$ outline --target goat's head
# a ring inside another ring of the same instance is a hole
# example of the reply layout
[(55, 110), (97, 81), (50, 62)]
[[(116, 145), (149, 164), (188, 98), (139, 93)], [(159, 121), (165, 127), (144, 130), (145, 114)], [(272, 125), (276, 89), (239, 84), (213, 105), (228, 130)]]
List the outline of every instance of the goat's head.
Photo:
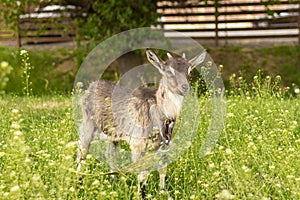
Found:
[(176, 95), (184, 96), (188, 94), (190, 89), (190, 86), (188, 82), (188, 78), (192, 70), (199, 64), (203, 62), (206, 56), (206, 52), (205, 51), (199, 55), (189, 60), (186, 59), (184, 53), (182, 57), (174, 57), (168, 52), (168, 60), (164, 61), (159, 57), (155, 53), (149, 49), (147, 49), (146, 54), (149, 61), (153, 66), (157, 68), (162, 75), (162, 83), (167, 90)]

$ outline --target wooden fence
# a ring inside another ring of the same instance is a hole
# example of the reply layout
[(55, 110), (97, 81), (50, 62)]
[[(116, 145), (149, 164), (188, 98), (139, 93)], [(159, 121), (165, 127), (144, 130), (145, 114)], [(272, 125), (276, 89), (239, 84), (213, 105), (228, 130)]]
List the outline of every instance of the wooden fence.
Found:
[[(165, 29), (165, 36), (173, 38), (180, 37), (169, 30), (179, 31), (193, 38), (203, 40), (214, 40), (216, 45), (221, 41), (235, 39), (253, 39), (274, 38), (279, 40), (285, 38), (296, 40), (300, 44), (300, 0), (280, 0), (280, 4), (267, 5), (261, 0), (209, 0), (205, 1), (197, 0), (190, 0), (177, 2), (163, 1), (158, 1), (158, 12), (162, 14), (160, 21), (160, 26)], [(14, 33), (0, 23), (0, 40), (14, 40), (17, 36), (19, 44), (23, 43), (59, 42), (73, 40), (77, 31), (72, 14), (75, 9), (52, 10), (36, 11), (32, 9), (31, 14), (24, 15), (20, 17), (20, 33)]]
[(210, 39), (215, 40), (215, 44), (218, 45), (220, 40), (241, 39), (253, 39), (276, 38), (276, 39), (285, 38), (296, 39), (300, 45), (300, 14), (299, 0), (279, 0), (280, 4), (268, 5), (260, 0), (208, 0), (207, 2), (194, 0), (191, 0), (184, 3), (177, 3), (165, 1), (158, 2), (158, 12), (162, 14), (162, 17), (160, 23), (163, 28), (166, 29), (166, 35), (170, 37), (179, 38), (173, 33), (167, 34), (168, 30), (173, 30), (181, 32), (196, 39), (201, 39), (205, 40)]
[(17, 46), (20, 46), (25, 43), (47, 43), (72, 41), (76, 35), (77, 31), (73, 14), (77, 12), (74, 9), (63, 8), (58, 6), (50, 9), (38, 10), (34, 8), (30, 8), (28, 13), (20, 16), (19, 21), (19, 31), (12, 31), (0, 21), (0, 41), (5, 41), (9, 40), (11, 41), (15, 40), (17, 42)]

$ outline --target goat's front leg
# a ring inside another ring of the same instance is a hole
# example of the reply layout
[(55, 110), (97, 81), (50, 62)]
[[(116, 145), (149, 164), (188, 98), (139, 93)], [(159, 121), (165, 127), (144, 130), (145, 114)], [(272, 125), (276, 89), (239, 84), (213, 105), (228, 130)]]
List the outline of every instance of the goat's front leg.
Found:
[(146, 199), (146, 190), (147, 180), (149, 173), (148, 171), (143, 171), (139, 173), (138, 176), (138, 194), (141, 194), (142, 198), (142, 199)]
[(165, 163), (163, 163), (162, 166), (160, 166), (158, 170), (160, 179), (160, 184), (159, 182), (160, 189), (165, 189), (166, 176), (167, 170), (167, 164)]

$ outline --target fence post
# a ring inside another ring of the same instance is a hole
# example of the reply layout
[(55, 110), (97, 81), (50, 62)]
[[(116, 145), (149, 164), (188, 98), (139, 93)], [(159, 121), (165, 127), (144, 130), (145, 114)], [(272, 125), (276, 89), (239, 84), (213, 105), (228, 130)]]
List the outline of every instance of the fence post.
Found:
[(215, 45), (218, 46), (219, 44), (219, 40), (218, 25), (218, 18), (219, 14), (218, 10), (219, 4), (219, 0), (215, 0), (214, 2), (215, 10)]
[(300, 45), (300, 3), (299, 1), (298, 8), (298, 45)]
[(21, 40), (21, 35), (20, 20), (20, 16), (18, 16), (17, 21), (16, 34), (17, 46), (19, 49), (22, 45)]

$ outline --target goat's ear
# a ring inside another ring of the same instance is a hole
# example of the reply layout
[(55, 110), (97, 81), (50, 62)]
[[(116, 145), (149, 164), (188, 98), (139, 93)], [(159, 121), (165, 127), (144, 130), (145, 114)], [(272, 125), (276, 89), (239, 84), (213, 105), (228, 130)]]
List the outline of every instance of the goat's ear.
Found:
[(146, 51), (147, 58), (152, 65), (158, 69), (160, 73), (163, 73), (164, 64), (163, 62), (152, 50), (148, 49)]
[(204, 49), (204, 53), (203, 51), (200, 55), (198, 55), (188, 61), (190, 64), (190, 66), (188, 70), (188, 74), (190, 74), (191, 71), (198, 65), (203, 62), (204, 62), (204, 61), (206, 57), (207, 53)]

